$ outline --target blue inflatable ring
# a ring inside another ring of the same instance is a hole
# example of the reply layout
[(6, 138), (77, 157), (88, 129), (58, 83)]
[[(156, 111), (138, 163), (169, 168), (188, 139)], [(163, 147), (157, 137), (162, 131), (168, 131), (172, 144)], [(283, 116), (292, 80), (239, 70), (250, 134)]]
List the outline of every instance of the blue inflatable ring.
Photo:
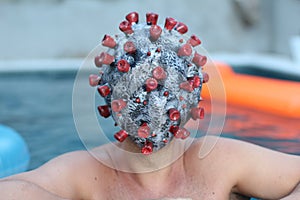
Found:
[(1, 178), (18, 173), (26, 171), (28, 168), (30, 157), (28, 147), (24, 140), (23, 139), (17, 132), (10, 128), (5, 126), (0, 125), (0, 178)]

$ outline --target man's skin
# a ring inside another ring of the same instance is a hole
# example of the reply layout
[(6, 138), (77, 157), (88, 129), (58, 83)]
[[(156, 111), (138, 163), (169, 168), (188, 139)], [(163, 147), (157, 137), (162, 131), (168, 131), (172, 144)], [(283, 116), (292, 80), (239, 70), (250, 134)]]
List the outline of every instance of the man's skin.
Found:
[[(235, 194), (239, 194), (266, 199), (300, 199), (299, 189), (297, 185), (300, 181), (300, 157), (281, 153), (236, 140), (222, 138), (218, 140), (217, 144), (207, 156), (200, 159), (198, 155), (204, 139), (194, 140), (191, 146), (174, 162), (168, 165), (167, 161), (172, 152), (184, 150), (189, 140), (174, 140), (166, 147), (151, 155), (140, 157), (129, 157), (120, 152), (116, 152), (113, 144), (104, 145), (93, 150), (93, 157), (88, 151), (78, 151), (65, 154), (54, 159), (35, 170), (13, 176), (0, 181), (0, 199), (10, 200), (15, 199), (29, 200), (42, 199), (56, 200), (61, 199), (88, 200), (119, 199), (184, 199), (226, 200), (231, 199), (249, 199)], [(120, 148), (133, 152), (140, 150), (127, 139), (124, 143), (118, 144)], [(139, 173), (121, 172), (117, 167), (121, 168), (139, 171), (145, 169), (150, 172)], [(107, 166), (94, 158), (99, 156), (116, 169)]]

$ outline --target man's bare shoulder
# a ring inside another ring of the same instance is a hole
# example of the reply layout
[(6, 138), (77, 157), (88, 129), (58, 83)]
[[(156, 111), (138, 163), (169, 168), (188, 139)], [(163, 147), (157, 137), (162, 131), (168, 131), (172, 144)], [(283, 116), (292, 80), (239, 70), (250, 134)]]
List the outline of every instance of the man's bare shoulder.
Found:
[[(205, 174), (207, 179), (213, 180), (217, 179), (229, 186), (232, 186), (232, 192), (241, 193), (247, 195), (262, 196), (267, 199), (277, 199), (291, 191), (300, 180), (300, 173), (299, 169), (300, 163), (300, 157), (279, 152), (246, 142), (238, 140), (226, 138), (206, 137), (208, 138), (200, 138), (193, 143), (188, 151), (187, 156), (194, 174)], [(209, 145), (205, 148), (206, 154), (201, 152), (204, 145)], [(275, 192), (270, 193), (267, 189), (273, 187)]]
[(231, 159), (233, 154), (237, 149), (244, 148), (244, 144), (249, 145), (247, 143), (237, 140), (227, 138), (212, 136), (205, 136), (207, 137), (203, 137), (195, 139), (192, 143), (187, 152), (187, 154), (193, 156), (195, 159), (195, 155), (200, 161), (211, 159), (215, 160), (218, 159), (222, 154), (222, 158), (225, 155), (231, 155), (229, 156)]
[(103, 171), (110, 171), (110, 168), (108, 168), (104, 165), (98, 160), (88, 151), (87, 151), (81, 150), (83, 151), (76, 151), (67, 153), (57, 157), (47, 163), (36, 170), (47, 170), (51, 169), (51, 171), (58, 171), (61, 173), (69, 174), (71, 176), (75, 174), (75, 172), (77, 176), (82, 174), (85, 178), (91, 171), (94, 175), (94, 172), (98, 172), (103, 173)]
[(193, 174), (197, 174), (197, 170), (201, 175), (205, 174), (212, 177), (212, 176), (216, 178), (223, 177), (224, 174), (226, 174), (228, 179), (232, 176), (232, 180), (225, 180), (227, 181), (231, 181), (231, 185), (235, 184), (236, 175), (234, 175), (238, 173), (238, 170), (242, 170), (242, 166), (239, 164), (245, 159), (242, 155), (237, 152), (246, 150), (242, 150), (250, 145), (255, 150), (256, 146), (237, 140), (219, 137), (207, 136), (208, 137), (196, 138), (188, 149), (185, 154), (185, 162), (190, 164), (188, 166)]
[(64, 154), (53, 159), (37, 169), (10, 177), (9, 179), (14, 180), (24, 180), (35, 184), (43, 188), (48, 191), (58, 195), (65, 198), (80, 197), (89, 199), (91, 194), (95, 194), (95, 191), (100, 191), (105, 188), (102, 184), (107, 183), (108, 177), (113, 177), (114, 171), (97, 160), (90, 152), (86, 151), (75, 151)]
[[(278, 160), (282, 160), (299, 163), (300, 161), (300, 157), (287, 154), (269, 149), (258, 145), (243, 141), (235, 139), (220, 137), (209, 136), (194, 140), (194, 141), (186, 154), (194, 161), (203, 163), (208, 162), (216, 162), (223, 163), (227, 165), (231, 163), (238, 163), (234, 166), (241, 167), (243, 163), (244, 165), (254, 164), (262, 160), (267, 160), (271, 161)], [(195, 159), (196, 156), (199, 159)]]

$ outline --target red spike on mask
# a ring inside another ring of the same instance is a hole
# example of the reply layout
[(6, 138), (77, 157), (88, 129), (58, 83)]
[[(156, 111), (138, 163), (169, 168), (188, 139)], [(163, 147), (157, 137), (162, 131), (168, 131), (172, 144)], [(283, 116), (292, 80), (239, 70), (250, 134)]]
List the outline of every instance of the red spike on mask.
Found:
[(179, 48), (177, 55), (181, 57), (184, 56), (190, 56), (192, 53), (192, 48), (190, 44), (185, 44)]
[(188, 79), (188, 80), (194, 89), (199, 87), (201, 84), (201, 80), (199, 76), (195, 75), (194, 77)]
[(110, 36), (106, 34), (103, 39), (102, 41), (102, 45), (110, 48), (114, 48), (116, 45), (116, 43), (114, 39)]
[(171, 30), (176, 26), (177, 22), (176, 20), (170, 17), (166, 18), (166, 19), (165, 23), (164, 28), (168, 30)]
[(122, 59), (118, 61), (117, 66), (118, 71), (125, 73), (129, 71), (130, 69), (130, 65), (126, 60)]
[(159, 66), (155, 68), (152, 72), (153, 78), (155, 78), (157, 80), (162, 80), (166, 78), (166, 75), (167, 77), (165, 70), (161, 67)]
[(100, 86), (97, 88), (99, 93), (102, 97), (105, 97), (109, 95), (111, 91), (109, 87), (106, 85), (102, 85), (104, 86)]
[(199, 67), (203, 66), (205, 65), (207, 61), (207, 57), (205, 56), (203, 56), (196, 52), (194, 55), (192, 62)]
[(114, 134), (114, 138), (120, 142), (122, 142), (128, 137), (128, 133), (124, 130), (120, 130), (120, 131)]
[(192, 92), (193, 91), (193, 87), (190, 83), (189, 81), (186, 81), (179, 84), (181, 85), (179, 86), (181, 90), (182, 89), (188, 92)]
[(128, 20), (131, 24), (136, 23), (138, 23), (139, 19), (139, 14), (136, 12), (132, 12), (127, 15), (126, 16), (126, 20)]
[(114, 56), (111, 55), (105, 52), (102, 52), (100, 55), (95, 57), (95, 65), (98, 67), (102, 67), (103, 64), (108, 65), (110, 65), (113, 61), (114, 63), (114, 58), (115, 60)]
[(173, 108), (171, 108), (168, 112), (170, 120), (175, 121), (179, 120), (180, 118), (180, 113), (177, 109)]
[(92, 86), (93, 87), (98, 85), (101, 79), (98, 75), (94, 74), (90, 74), (92, 75), (89, 75), (89, 82), (90, 86)]
[(155, 41), (157, 41), (160, 36), (162, 32), (162, 30), (160, 26), (156, 25), (152, 25), (150, 29), (150, 40), (154, 42)]
[(150, 129), (146, 123), (144, 123), (140, 128), (139, 126), (138, 132), (138, 136), (142, 138), (147, 138), (150, 134)]
[(192, 119), (196, 120), (199, 119), (203, 119), (204, 117), (204, 109), (200, 107), (198, 107), (200, 108), (196, 107), (191, 109), (191, 113)]
[(152, 142), (148, 141), (147, 141), (141, 151), (142, 154), (146, 155), (150, 155), (153, 151), (153, 146)]
[(99, 106), (97, 107), (100, 115), (105, 118), (108, 118), (110, 115), (109, 107), (106, 105), (102, 105), (104, 106)]
[(133, 30), (130, 22), (128, 21), (124, 21), (120, 23), (119, 28), (120, 30), (126, 34), (132, 34), (133, 32)]
[(190, 136), (190, 132), (186, 129), (184, 128), (180, 128), (178, 132), (179, 132), (179, 135), (181, 135), (181, 139), (185, 139)]
[(111, 104), (111, 107), (114, 112), (119, 112), (126, 107), (127, 103), (122, 99), (118, 99), (120, 100), (113, 100)]
[(175, 25), (175, 29), (181, 34), (185, 34), (188, 30), (188, 27), (183, 23), (182, 22), (178, 22), (176, 26)]
[(206, 72), (202, 72), (203, 78), (203, 83), (207, 83), (209, 80), (209, 76)]
[(135, 53), (136, 49), (136, 48), (133, 42), (131, 41), (127, 41), (124, 45), (124, 51), (131, 54)]
[(188, 41), (186, 42), (192, 45), (193, 47), (197, 46), (201, 44), (201, 40), (197, 37), (198, 36), (192, 35)]
[(148, 78), (146, 81), (146, 88), (147, 92), (150, 92), (156, 89), (158, 85), (158, 83), (156, 79), (152, 78)]
[(149, 25), (156, 25), (157, 23), (158, 18), (158, 14), (152, 13), (147, 13), (146, 16), (146, 23)]

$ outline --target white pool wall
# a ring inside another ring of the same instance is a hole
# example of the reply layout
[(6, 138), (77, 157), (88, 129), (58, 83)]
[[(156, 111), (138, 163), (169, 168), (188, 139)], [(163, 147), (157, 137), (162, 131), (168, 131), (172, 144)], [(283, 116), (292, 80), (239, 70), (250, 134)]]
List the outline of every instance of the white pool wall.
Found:
[[(222, 51), (233, 52), (276, 52), (289, 55), (289, 37), (300, 33), (300, 25), (296, 19), (300, 18), (299, 6), (300, 0), (267, 0), (263, 1), (255, 0), (250, 1), (246, 0), (209, 0), (191, 0), (187, 1), (175, 0), (154, 1), (150, 0), (137, 1), (133, 0), (88, 0), (84, 1), (74, 0), (0, 0), (0, 22), (1, 26), (0, 37), (0, 60), (49, 59), (59, 59), (83, 57), (100, 42), (104, 34), (114, 34), (119, 32), (118, 26), (128, 12), (135, 11), (140, 13), (140, 21), (145, 21), (145, 13), (150, 11), (160, 13), (159, 23), (163, 25), (165, 17), (171, 16), (187, 24), (190, 28), (189, 33), (195, 33), (202, 39), (204, 47), (210, 52)], [(237, 2), (241, 2), (242, 9), (237, 9)], [(256, 13), (254, 19), (251, 13)]]
[(63, 71), (77, 71), (80, 67), (82, 63), (84, 60), (84, 58), (71, 58), (69, 59), (46, 59), (16, 60), (0, 60), (0, 73), (20, 73), (33, 72), (58, 71), (56, 72)]

